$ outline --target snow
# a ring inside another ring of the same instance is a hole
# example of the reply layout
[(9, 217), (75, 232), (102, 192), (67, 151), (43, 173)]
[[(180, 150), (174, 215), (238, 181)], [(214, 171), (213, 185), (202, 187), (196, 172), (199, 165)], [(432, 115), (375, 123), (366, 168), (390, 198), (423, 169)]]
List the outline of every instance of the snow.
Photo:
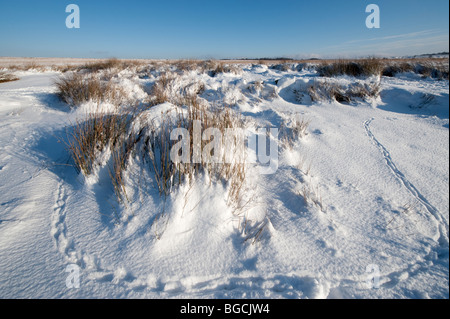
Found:
[[(402, 75), (381, 79), (381, 96), (372, 100), (351, 103), (299, 101), (294, 91), (302, 91), (319, 78), (311, 69), (280, 71), (261, 66), (245, 65), (241, 74), (218, 74), (214, 77), (192, 71), (180, 76), (178, 85), (201, 82), (206, 86), (202, 98), (212, 103), (223, 101), (242, 114), (251, 129), (258, 127), (278, 127), (299, 118), (309, 119), (308, 134), (290, 147), (280, 145), (278, 171), (272, 175), (258, 175), (257, 165), (250, 167), (246, 175), (245, 196), (253, 199), (242, 216), (234, 214), (226, 199), (227, 185), (211, 181), (209, 176), (197, 175), (191, 185), (187, 183), (174, 190), (164, 201), (135, 160), (131, 161), (126, 173), (128, 196), (133, 199), (126, 208), (116, 202), (107, 170), (101, 168), (87, 180), (76, 173), (64, 143), (67, 128), (96, 106), (90, 102), (73, 110), (58, 99), (53, 81), (62, 73), (29, 71), (19, 74), (19, 81), (0, 84), (0, 297), (5, 298), (449, 298), (449, 274), (448, 236), (449, 222), (449, 82)], [(145, 89), (152, 85), (154, 78), (140, 79), (131, 72), (123, 71), (115, 79), (134, 100), (146, 99)], [(66, 287), (67, 265), (78, 265), (80, 272), (80, 289)], [(149, 109), (146, 116), (158, 125), (162, 113), (172, 112), (176, 106), (166, 103)], [(368, 287), (369, 269), (374, 264), (379, 271), (379, 288)], [(306, 202), (300, 194), (306, 186), (321, 201), (322, 207)], [(353, 79), (346, 77), (332, 79), (347, 86)], [(116, 111), (112, 105), (104, 104), (99, 107), (109, 112)], [(433, 95), (431, 102), (422, 105), (425, 93)], [(260, 238), (254, 236), (261, 229)]]

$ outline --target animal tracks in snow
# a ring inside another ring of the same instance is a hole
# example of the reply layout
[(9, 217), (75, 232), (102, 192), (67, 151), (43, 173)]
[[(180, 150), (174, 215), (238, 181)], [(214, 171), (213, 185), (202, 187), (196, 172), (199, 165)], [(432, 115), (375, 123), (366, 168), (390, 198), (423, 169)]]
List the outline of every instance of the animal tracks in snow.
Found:
[(58, 185), (56, 194), (56, 198), (54, 208), (51, 233), (56, 243), (58, 249), (68, 262), (73, 263), (77, 263), (77, 261), (73, 243), (71, 239), (67, 236), (67, 226), (65, 222), (66, 214), (66, 204), (67, 196), (66, 191), (63, 185), (62, 181), (58, 181)]
[(372, 118), (364, 122), (364, 127), (368, 136), (379, 149), (381, 152), (385, 160), (388, 167), (393, 174), (401, 183), (416, 200), (419, 203), (435, 218), (438, 225), (440, 234), (439, 243), (442, 246), (448, 246), (448, 232), (445, 228), (445, 220), (442, 216), (442, 213), (428, 201), (397, 167), (392, 158), (390, 153), (382, 143), (376, 138), (371, 130), (370, 125), (373, 122), (374, 118)]
[(67, 226), (67, 212), (71, 211), (67, 207), (67, 201), (70, 197), (70, 192), (62, 180), (58, 180), (54, 200), (51, 228), (51, 234), (58, 250), (67, 264), (78, 264), (83, 283), (93, 282), (99, 285), (112, 285), (118, 288), (127, 296), (154, 294), (160, 296), (173, 297), (186, 295), (193, 296), (202, 296), (206, 295), (216, 298), (268, 298), (276, 296), (287, 298), (326, 298), (328, 291), (325, 284), (314, 278), (295, 274), (288, 275), (272, 273), (267, 279), (248, 272), (232, 277), (227, 276), (185, 277), (172, 277), (158, 276), (151, 274), (142, 274), (136, 275), (125, 267), (117, 267), (105, 265), (104, 261), (85, 252), (75, 245)]

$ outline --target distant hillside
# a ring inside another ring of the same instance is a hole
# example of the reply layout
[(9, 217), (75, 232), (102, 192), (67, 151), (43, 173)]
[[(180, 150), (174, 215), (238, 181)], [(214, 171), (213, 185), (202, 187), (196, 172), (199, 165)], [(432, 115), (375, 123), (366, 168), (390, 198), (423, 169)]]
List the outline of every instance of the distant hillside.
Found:
[(442, 52), (438, 53), (424, 54), (412, 56), (414, 58), (425, 58), (423, 57), (432, 58), (444, 58), (449, 57), (449, 52)]

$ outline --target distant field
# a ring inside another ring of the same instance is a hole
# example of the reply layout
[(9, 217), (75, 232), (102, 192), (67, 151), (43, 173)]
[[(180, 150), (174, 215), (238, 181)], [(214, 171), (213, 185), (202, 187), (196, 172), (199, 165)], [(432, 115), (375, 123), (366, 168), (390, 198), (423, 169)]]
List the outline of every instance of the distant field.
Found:
[[(53, 58), (41, 57), (37, 58), (27, 57), (0, 57), (0, 68), (8, 68), (16, 66), (50, 66), (73, 65), (80, 65), (102, 61), (107, 59), (70, 58)], [(269, 64), (292, 63), (314, 63), (316, 64), (331, 63), (339, 59), (311, 59), (289, 60), (285, 59), (275, 60), (260, 59), (250, 60), (241, 60), (237, 59), (235, 60), (219, 60), (225, 63), (236, 64)], [(427, 58), (421, 57), (419, 58), (401, 58), (395, 59), (391, 58), (381, 59), (386, 62), (390, 62), (394, 61), (399, 62), (405, 62), (412, 61), (416, 62), (433, 61), (442, 62), (448, 64), (449, 58)], [(132, 61), (146, 63), (168, 61), (173, 62), (178, 60), (144, 59), (121, 59), (121, 61)], [(356, 60), (354, 59), (340, 59), (343, 60)]]

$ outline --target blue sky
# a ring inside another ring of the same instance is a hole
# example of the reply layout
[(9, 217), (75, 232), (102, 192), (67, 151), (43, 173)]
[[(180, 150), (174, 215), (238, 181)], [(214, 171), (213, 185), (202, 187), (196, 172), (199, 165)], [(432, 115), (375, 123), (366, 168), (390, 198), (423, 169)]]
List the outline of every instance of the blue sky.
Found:
[[(63, 0), (0, 0), (0, 56), (73, 57), (106, 58), (110, 57), (127, 58), (220, 58), (289, 56), (294, 57), (355, 57), (373, 55), (388, 56), (409, 55), (447, 51), (449, 46), (449, 4), (447, 0), (340, 0), (278, 1), (252, 0), (205, 1), (187, 0), (181, 1), (123, 0), (113, 1), (93, 0), (87, 1)], [(381, 12), (381, 29), (368, 29), (365, 24), (366, 16), (365, 7), (371, 3), (378, 4)], [(66, 29), (65, 20), (69, 14), (65, 12), (66, 5), (76, 3), (80, 9), (80, 29)]]

